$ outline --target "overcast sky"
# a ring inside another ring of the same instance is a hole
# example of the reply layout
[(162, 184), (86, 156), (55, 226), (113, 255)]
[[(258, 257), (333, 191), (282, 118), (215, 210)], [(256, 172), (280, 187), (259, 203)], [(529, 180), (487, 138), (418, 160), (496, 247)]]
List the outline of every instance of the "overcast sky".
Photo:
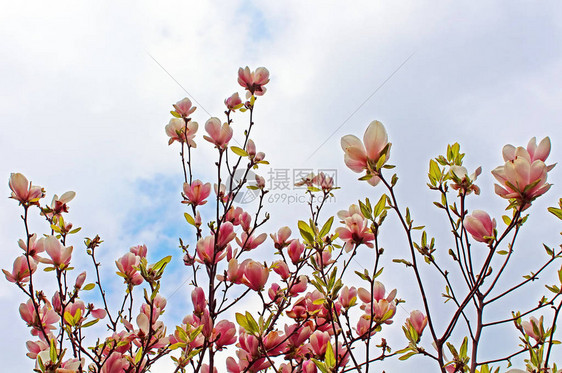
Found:
[[(113, 260), (134, 244), (147, 243), (153, 259), (173, 253), (174, 257), (164, 294), (169, 296), (169, 327), (187, 313), (185, 298), (189, 290), (175, 286), (188, 278), (176, 249), (178, 235), (190, 239), (179, 200), (182, 177), (177, 147), (168, 147), (164, 130), (172, 104), (189, 94), (199, 108), (193, 117), (202, 125), (209, 117), (222, 115), (224, 98), (241, 89), (236, 82), (238, 66), (265, 66), (272, 72), (267, 94), (259, 99), (253, 133), (258, 149), (265, 151), (273, 169), (336, 169), (341, 189), (326, 210), (331, 214), (366, 196), (377, 199), (381, 192), (356, 181), (356, 175), (344, 166), (339, 139), (350, 132), (361, 137), (370, 120), (379, 119), (386, 125), (392, 144), (392, 164), (397, 164), (402, 204), (411, 206), (415, 218), (427, 226), (432, 235), (448, 233), (425, 188), (428, 160), (443, 151), (448, 143), (460, 141), (470, 171), (482, 165), (482, 197), (471, 200), (469, 208), (487, 209), (499, 221), (506, 203), (494, 195), (490, 171), (500, 164), (503, 144), (525, 145), (532, 136), (552, 138), (551, 164), (562, 159), (562, 47), (562, 5), (557, 1), (531, 2), (515, 1), (467, 2), (297, 1), (159, 2), (139, 1), (57, 2), (30, 1), (5, 4), (0, 13), (0, 124), (0, 181), (0, 196), (9, 196), (8, 179), (10, 172), (22, 172), (51, 195), (76, 190), (69, 219), (83, 229), (75, 238), (75, 256), (83, 255), (82, 237), (98, 234), (104, 239), (105, 278), (112, 279)], [(2, 280), (0, 286), (2, 345), (0, 360), (15, 371), (30, 371), (31, 360), (24, 356), (29, 333), (16, 309), (24, 299), (18, 289)], [(557, 166), (548, 177), (554, 187), (531, 208), (531, 218), (521, 238), (520, 262), (533, 262), (544, 241), (553, 247), (560, 243), (560, 227), (545, 211), (561, 197), (561, 173)], [(25, 236), (15, 201), (0, 197), (0, 268), (10, 268), (18, 252), (17, 240)], [(389, 262), (382, 280), (408, 301), (397, 322), (402, 323), (407, 311), (421, 306), (399, 266)], [(306, 204), (271, 203), (267, 208), (275, 218), (264, 228), (272, 232), (282, 225), (296, 226), (295, 216), (306, 218)], [(198, 135), (196, 175), (207, 179), (209, 165), (202, 165), (213, 151)], [(384, 246), (404, 254), (404, 237), (386, 234)], [(117, 295), (122, 286), (117, 278), (108, 285)], [(293, 190), (277, 193), (297, 196)], [(261, 256), (271, 249), (264, 244)], [(39, 217), (33, 227), (41, 228)]]

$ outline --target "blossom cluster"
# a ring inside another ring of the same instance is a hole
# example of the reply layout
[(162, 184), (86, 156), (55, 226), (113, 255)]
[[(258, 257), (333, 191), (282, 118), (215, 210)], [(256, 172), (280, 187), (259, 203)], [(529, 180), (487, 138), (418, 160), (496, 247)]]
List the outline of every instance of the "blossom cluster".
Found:
[[(552, 146), (548, 137), (537, 143), (533, 137), (525, 148), (506, 145), (503, 149), (504, 164), (493, 170), (496, 194), (506, 199), (513, 216), (501, 216), (506, 228), (499, 227), (494, 217), (482, 210), (469, 208), (469, 199), (478, 196), (483, 188), (475, 183), (483, 168), (479, 167), (469, 176), (459, 144), (449, 145), (446, 153), (430, 161), (428, 187), (441, 195), (434, 205), (445, 212), (455, 245), (448, 252), (454, 265), (445, 264), (435, 239), (431, 238), (423, 225), (415, 225), (411, 210), (400, 208), (396, 195), (397, 173), (388, 178), (391, 145), (386, 128), (379, 120), (369, 123), (362, 139), (350, 134), (340, 139), (345, 165), (381, 194), (375, 204), (368, 197), (327, 218), (322, 208), (338, 189), (333, 178), (323, 172), (309, 174), (297, 182), (308, 198), (309, 216), (289, 225), (268, 233), (263, 227), (270, 217), (263, 200), (269, 191), (259, 171), (269, 161), (251, 136), (258, 99), (265, 95), (271, 75), (265, 67), (238, 70), (238, 83), (246, 92), (244, 101), (237, 91), (224, 100), (226, 120), (215, 117), (206, 119), (201, 143), (196, 111), (189, 97), (172, 104), (171, 118), (164, 129), (170, 145), (179, 145), (184, 179), (180, 191), (185, 220), (191, 228), (189, 240), (178, 239), (184, 266), (190, 274), (190, 307), (181, 321), (169, 331), (162, 318), (168, 303), (160, 291), (166, 267), (172, 260), (172, 254), (149, 264), (149, 249), (143, 244), (132, 246), (115, 260), (115, 274), (123, 280), (123, 297), (114, 305), (103, 287), (97, 255), (103, 249), (101, 237), (85, 238), (85, 251), (92, 261), (93, 272), (73, 275), (76, 251), (71, 243), (81, 228), (74, 228), (67, 215), (75, 192), (54, 195), (51, 204), (41, 203), (47, 192), (18, 172), (9, 176), (10, 197), (22, 206), (25, 237), (17, 242), (23, 253), (15, 258), (12, 270), (2, 269), (7, 280), (19, 288), (29, 300), (19, 306), (19, 314), (29, 328), (32, 339), (27, 342), (28, 357), (34, 360), (36, 371), (61, 373), (80, 372), (117, 373), (148, 372), (159, 359), (169, 356), (175, 364), (175, 372), (260, 372), (303, 373), (363, 371), (380, 361), (397, 356), (403, 361), (415, 355), (432, 358), (441, 372), (491, 372), (490, 364), (477, 359), (480, 336), (487, 327), (512, 322), (521, 334), (520, 352), (490, 361), (503, 362), (520, 353), (529, 352), (528, 371), (548, 371), (557, 315), (562, 308), (562, 269), (558, 272), (561, 284), (546, 285), (552, 296), (540, 298), (538, 306), (522, 313), (518, 311), (502, 320), (483, 323), (484, 308), (537, 278), (538, 274), (562, 255), (546, 246), (548, 257), (545, 265), (514, 287), (493, 292), (513, 255), (516, 236), (528, 217), (521, 214), (552, 187), (545, 181), (555, 165), (545, 165)], [(406, 266), (406, 277), (419, 292), (422, 309), (409, 310), (406, 320), (399, 320), (398, 306), (405, 301), (385, 286), (402, 273), (383, 277), (385, 254), (379, 234), (388, 214), (393, 212), (405, 234), (407, 253), (391, 249), (392, 262)], [(424, 279), (426, 273), (419, 264), (423, 261), (436, 271), (444, 283), (442, 297), (453, 306), (448, 314), (435, 313), (432, 298), (438, 285)], [(210, 146), (216, 154), (216, 179), (209, 180), (198, 170), (192, 156), (198, 146)], [(397, 321), (404, 321), (402, 328), (406, 342), (402, 349), (391, 348), (383, 333)], [(39, 268), (53, 275), (56, 290), (47, 296), (37, 281)], [(47, 235), (30, 231), (30, 212), (35, 211), (47, 224)], [(102, 319), (106, 328), (90, 347), (84, 335)], [(241, 205), (236, 198), (248, 188), (258, 194), (256, 203)], [(549, 328), (543, 316), (530, 316), (549, 306), (556, 312)], [(98, 290), (97, 305), (85, 302), (84, 291)], [(370, 270), (353, 271), (353, 264), (359, 257)], [(238, 117), (249, 114), (248, 126), (238, 125)], [(236, 132), (243, 136), (242, 144), (231, 145)], [(559, 207), (549, 211), (562, 219), (562, 199)], [(259, 260), (263, 253), (273, 253), (273, 259)], [(469, 333), (456, 348), (458, 334)], [(489, 249), (471, 248), (481, 244)], [(361, 285), (348, 283), (355, 278)]]

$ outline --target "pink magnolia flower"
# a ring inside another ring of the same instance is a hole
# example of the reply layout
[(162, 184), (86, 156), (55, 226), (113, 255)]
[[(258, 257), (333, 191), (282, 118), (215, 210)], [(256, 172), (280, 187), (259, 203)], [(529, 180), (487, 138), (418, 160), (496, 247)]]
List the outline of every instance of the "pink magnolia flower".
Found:
[(49, 347), (50, 347), (48, 343), (42, 340), (39, 340), (35, 341), (28, 341), (26, 342), (26, 346), (29, 352), (26, 354), (29, 358), (34, 359), (36, 359), (37, 355), (41, 352), (49, 349)]
[(250, 214), (246, 212), (244, 212), (240, 215), (239, 220), (240, 224), (244, 232), (249, 232), (251, 229), (251, 224), (252, 218)]
[(184, 98), (172, 106), (175, 108), (175, 113), (176, 113), (183, 118), (186, 118), (196, 110), (196, 107), (192, 107), (192, 103), (190, 99), (188, 98)]
[(217, 236), (217, 247), (220, 249), (224, 248), (231, 241), (236, 237), (236, 233), (234, 232), (234, 228), (232, 223), (228, 222), (224, 222), (226, 223), (222, 223), (220, 227), (216, 236)]
[(474, 191), (476, 195), (480, 195), (480, 188), (474, 183), (479, 175), (481, 174), (481, 167), (478, 167), (473, 174), (469, 175), (465, 167), (455, 165), (450, 167), (450, 175), (454, 183), (450, 186), (455, 190), (459, 190), (464, 191), (467, 195)]
[(251, 260), (245, 264), (244, 269), (244, 284), (253, 290), (257, 291), (261, 291), (266, 283), (268, 279), (269, 273), (269, 269), (258, 262)]
[(273, 330), (266, 335), (263, 339), (263, 345), (269, 356), (277, 356), (283, 353), (286, 348), (287, 344), (285, 336), (280, 333), (279, 331)]
[(235, 324), (229, 321), (225, 320), (220, 320), (216, 325), (213, 331), (212, 337), (215, 342), (216, 349), (221, 349), (225, 346), (230, 345), (236, 342), (236, 328)]
[(209, 183), (203, 184), (200, 180), (196, 180), (191, 183), (191, 185), (188, 183), (184, 183), (183, 187), (183, 191), (188, 201), (188, 203), (192, 204), (196, 206), (203, 205), (207, 203), (206, 198), (210, 195), (211, 189), (211, 184)]
[(295, 283), (293, 282), (289, 290), (290, 290), (290, 294), (293, 298), (294, 297), (303, 292), (307, 290), (308, 281), (308, 277), (304, 275), (300, 275), (298, 278), (298, 282)]
[(44, 197), (45, 194), (43, 189), (39, 186), (33, 186), (22, 173), (11, 173), (9, 180), (9, 186), (12, 191), (10, 199), (11, 198), (18, 200), (21, 204), (38, 204), (38, 200)]
[(55, 311), (60, 314), (62, 311), (62, 303), (59, 291), (56, 291), (53, 296), (52, 299), (52, 306)]
[(13, 264), (13, 269), (11, 273), (4, 269), (2, 270), (7, 280), (14, 283), (19, 283), (28, 282), (30, 277), (37, 269), (37, 265), (32, 257), (29, 257), (29, 265), (27, 257), (22, 255), (16, 258)]
[(85, 271), (81, 273), (77, 276), (75, 283), (75, 287), (76, 289), (80, 289), (84, 283), (86, 278), (86, 273)]
[(223, 123), (221, 126), (221, 120), (215, 117), (213, 117), (206, 121), (205, 129), (209, 136), (203, 136), (206, 140), (214, 144), (217, 148), (222, 149), (226, 148), (229, 142), (233, 135), (233, 131), (231, 127), (228, 123)]
[[(159, 317), (164, 311), (165, 305), (166, 307), (167, 302), (165, 298), (159, 294), (157, 294), (153, 301), (152, 306), (152, 322), (155, 323)], [(149, 318), (151, 313), (151, 308), (149, 303), (143, 303), (141, 306), (141, 312), (145, 314)]]
[(68, 191), (59, 197), (55, 194), (52, 199), (51, 206), (43, 209), (43, 213), (47, 216), (51, 218), (58, 217), (62, 215), (62, 213), (67, 213), (69, 208), (67, 204), (75, 197), (76, 193), (72, 191)]
[(85, 318), (84, 316), (86, 312), (86, 308), (84, 304), (81, 300), (77, 300), (65, 307), (65, 314), (68, 313), (73, 320), (70, 324), (65, 318), (65, 323), (73, 325), (80, 325)]
[(410, 313), (410, 317), (406, 319), (406, 324), (410, 324), (414, 329), (418, 335), (420, 338), (423, 332), (423, 331), (427, 324), (428, 320), (427, 316), (425, 316), (422, 312), (418, 310), (415, 310)]
[(364, 244), (370, 248), (374, 247), (372, 242), (375, 238), (373, 233), (371, 233), (368, 227), (368, 222), (362, 215), (354, 214), (352, 216), (344, 219), (346, 226), (336, 228), (336, 232), (341, 239), (346, 242), (345, 251), (349, 252), (357, 245)]
[(102, 368), (100, 373), (122, 373), (126, 371), (129, 367), (130, 363), (122, 354), (117, 352), (113, 352), (107, 359), (104, 364)]
[(356, 326), (356, 331), (359, 337), (364, 340), (368, 338), (376, 333), (376, 325), (377, 325), (374, 321), (371, 325), (370, 315), (363, 314), (359, 319)]
[(85, 360), (84, 359), (80, 360), (76, 358), (72, 358), (62, 362), (61, 367), (56, 370), (56, 373), (74, 373), (78, 371), (81, 367), (83, 368)]
[(269, 71), (264, 67), (259, 67), (252, 73), (248, 67), (243, 68), (239, 68), (238, 75), (238, 83), (248, 91), (251, 95), (262, 96), (266, 91), (264, 85), (269, 82)]
[(69, 265), (73, 248), (72, 246), (64, 247), (58, 239), (54, 236), (50, 235), (42, 238), (38, 240), (37, 244), (40, 248), (41, 251), (45, 251), (50, 256), (50, 260), (47, 259), (48, 263), (52, 264), (56, 267), (60, 269), (64, 269)]
[(327, 248), (321, 251), (321, 253), (317, 251), (314, 256), (316, 262), (318, 266), (323, 267), (327, 266), (335, 262), (335, 261), (332, 257), (332, 252)]
[(527, 321), (523, 321), (521, 324), (524, 330), (525, 334), (539, 342), (543, 340), (545, 336), (545, 333), (543, 325), (543, 315), (538, 320), (533, 316)]
[(301, 259), (301, 256), (305, 248), (305, 246), (298, 240), (293, 240), (289, 245), (287, 251), (290, 258), (293, 263), (293, 264), (297, 264)]
[(52, 324), (56, 323), (60, 319), (56, 312), (46, 305), (39, 307), (39, 312), (37, 313), (31, 299), (30, 299), (25, 303), (20, 304), (19, 310), (21, 318), (27, 323), (27, 325), (33, 328), (31, 332), (32, 335), (37, 336), (44, 340), (44, 336), (41, 331), (41, 327), (48, 333), (56, 328)]
[(249, 251), (255, 249), (265, 241), (267, 237), (267, 233), (263, 233), (257, 236), (258, 237), (252, 236), (248, 236), (247, 232), (243, 232), (240, 237), (239, 239), (237, 236), (236, 240), (239, 246), (245, 251)]
[(333, 189), (334, 189), (334, 179), (331, 177), (322, 172), (319, 173), (319, 174), (313, 177), (312, 182), (314, 185), (318, 187), (324, 191), (329, 191)]
[(165, 132), (170, 138), (167, 144), (171, 145), (175, 141), (182, 143), (187, 142), (190, 147), (196, 148), (196, 144), (194, 138), (198, 129), (198, 123), (193, 121), (188, 121), (186, 124), (184, 119), (176, 118), (172, 118), (169, 122), (165, 127)]
[(222, 249), (215, 253), (215, 236), (211, 235), (201, 239), (197, 242), (196, 247), (196, 252), (198, 257), (196, 260), (202, 263), (206, 264), (217, 263), (221, 260), (226, 256), (226, 252)]
[(120, 258), (115, 262), (117, 267), (120, 271), (116, 273), (121, 276), (125, 279), (125, 283), (133, 285), (133, 286), (141, 284), (143, 281), (143, 277), (138, 271), (138, 267), (140, 263), (140, 257), (136, 255), (131, 252), (127, 252), (124, 256)]
[(499, 166), (491, 172), (500, 184), (495, 184), (495, 193), (504, 198), (515, 200), (518, 205), (528, 208), (533, 200), (550, 189), (551, 185), (546, 183), (547, 177), (547, 172), (551, 170), (555, 165), (548, 166), (544, 163), (550, 151), (550, 140), (546, 137), (537, 148), (535, 138), (530, 141), (527, 149), (520, 147), (516, 148), (511, 145), (506, 145), (503, 150), (503, 156), (506, 161), (505, 166)]
[(291, 235), (291, 231), (289, 227), (285, 226), (285, 227), (280, 228), (277, 234), (272, 234), (270, 235), (274, 242), (274, 245), (276, 249), (281, 249), (287, 245), (289, 245), (287, 241)]
[(37, 261), (37, 262), (48, 263), (48, 260), (40, 257), (38, 254), (44, 251), (44, 247), (41, 245), (37, 245), (37, 234), (30, 235), (29, 242), (29, 248), (25, 241), (21, 239), (18, 242), (19, 247), (26, 253), (30, 255), (33, 259)]
[[(210, 368), (208, 364), (202, 364), (201, 367), (201, 373), (211, 373), (210, 370)], [(218, 371), (216, 367), (214, 365), (213, 367), (213, 373), (218, 373)]]
[(284, 328), (285, 330), (285, 334), (288, 338), (289, 344), (293, 346), (299, 346), (303, 345), (306, 340), (312, 335), (314, 326), (311, 320), (303, 325), (296, 324), (288, 325), (286, 324)]
[(221, 183), (219, 187), (219, 185), (215, 183), (214, 186), (214, 191), (217, 196), (224, 202), (226, 203), (229, 199), (226, 191), (226, 187), (225, 185)]
[(290, 277), (291, 273), (287, 265), (288, 264), (281, 260), (280, 260), (273, 262), (271, 265), (271, 267), (275, 273), (277, 273), (284, 281), (288, 279)]
[(251, 259), (246, 260), (239, 265), (237, 259), (233, 258), (228, 261), (228, 267), (226, 273), (226, 277), (218, 274), (217, 278), (221, 281), (227, 280), (233, 283), (237, 284), (241, 284), (243, 282), (244, 270), (245, 263)]
[(224, 100), (224, 102), (228, 110), (235, 110), (241, 107), (242, 107), (242, 102), (238, 93), (236, 92), (229, 97)]
[(231, 206), (229, 210), (226, 212), (224, 220), (229, 222), (233, 224), (235, 226), (240, 224), (241, 215), (245, 212), (244, 211), (241, 207), (237, 207)]
[(365, 311), (367, 315), (373, 315), (373, 319), (378, 323), (390, 324), (394, 321), (390, 320), (396, 314), (396, 303), (395, 298), (397, 293), (396, 289), (392, 290), (385, 298), (385, 288), (383, 284), (378, 281), (376, 281), (371, 292), (363, 288), (358, 288), (358, 296), (364, 303), (360, 308)]
[(194, 314), (198, 315), (202, 314), (205, 309), (206, 309), (207, 303), (207, 302), (204, 291), (201, 287), (197, 287), (192, 291), (191, 296), (194, 307)]
[(312, 182), (315, 176), (314, 173), (310, 173), (303, 177), (302, 177), (300, 181), (296, 182), (294, 185), (298, 187), (303, 186), (311, 187), (312, 186)]
[(93, 309), (91, 310), (91, 314), (94, 318), (99, 319), (104, 319), (107, 314), (106, 310), (99, 308), (101, 309)]
[(342, 223), (345, 223), (345, 219), (351, 217), (355, 214), (357, 214), (364, 218), (364, 217), (360, 209), (360, 207), (355, 204), (352, 204), (349, 208), (348, 210), (342, 210), (338, 211), (337, 215), (341, 220)]
[(248, 141), (246, 145), (246, 151), (250, 159), (252, 159), (255, 157), (256, 153), (256, 147), (254, 142), (252, 139), (248, 139)]
[(311, 351), (314, 355), (319, 356), (323, 356), (326, 351), (327, 347), (327, 343), (330, 341), (331, 337), (329, 333), (319, 331), (315, 331), (310, 337), (310, 345)]
[(491, 219), (489, 215), (485, 211), (479, 210), (474, 210), (472, 214), (464, 217), (463, 224), (465, 228), (472, 236), (476, 241), (488, 243), (488, 244), (494, 241), (494, 232), (496, 225), (495, 219)]
[(276, 302), (276, 303), (281, 301), (281, 297), (283, 296), (283, 291), (282, 291), (280, 286), (276, 283), (272, 283), (268, 291), (268, 295), (272, 301)]
[(317, 373), (317, 368), (315, 363), (311, 360), (304, 360), (302, 364), (301, 371), (304, 373)]
[[(532, 137), (529, 142), (526, 149), (522, 147), (517, 147), (517, 148), (510, 144), (503, 147), (502, 154), (505, 162), (510, 161), (517, 159), (517, 157), (522, 156), (526, 157), (527, 155), (531, 163), (537, 160), (545, 162), (549, 154), (551, 149), (551, 145), (550, 138), (546, 137), (537, 145), (536, 141), (536, 137)], [(554, 165), (550, 165), (548, 171), (554, 167)]]
[[(375, 166), (377, 162), (382, 155), (382, 151), (388, 146), (388, 137), (385, 129), (382, 123), (378, 121), (374, 121), (369, 124), (366, 130), (362, 141), (354, 135), (347, 135), (341, 138), (341, 146), (345, 153), (344, 158), (345, 164), (353, 171), (359, 173), (367, 169), (367, 175), (372, 175), (372, 177), (368, 182), (373, 186), (377, 184), (380, 179), (374, 173)], [(388, 151), (386, 155), (388, 160)]]
[(263, 190), (265, 188), (266, 184), (265, 178), (256, 174), (255, 177), (256, 185), (259, 189)]
[(146, 258), (147, 253), (147, 249), (146, 245), (138, 245), (130, 248), (129, 251), (137, 256), (142, 258)]
[(340, 295), (339, 300), (342, 306), (343, 307), (347, 309), (355, 305), (357, 298), (357, 289), (354, 287), (349, 288), (348, 286), (344, 286), (341, 291)]

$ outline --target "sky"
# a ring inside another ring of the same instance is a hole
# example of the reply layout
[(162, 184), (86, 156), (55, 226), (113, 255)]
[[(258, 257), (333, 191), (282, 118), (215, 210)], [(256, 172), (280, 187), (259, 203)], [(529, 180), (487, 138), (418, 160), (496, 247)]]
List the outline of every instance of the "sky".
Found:
[[(551, 164), (562, 159), (562, 90), (562, 5), (558, 2), (492, 1), (488, 2), (360, 1), (346, 4), (334, 1), (282, 2), (236, 1), (223, 2), (151, 1), (46, 2), (32, 1), (5, 4), (0, 15), (0, 121), (2, 132), (0, 139), (0, 196), (9, 197), (8, 179), (11, 172), (21, 172), (48, 191), (47, 200), (68, 190), (77, 191), (68, 219), (82, 228), (74, 242), (78, 268), (87, 267), (81, 240), (99, 234), (105, 242), (100, 257), (106, 264), (102, 271), (116, 300), (123, 286), (113, 273), (113, 261), (135, 244), (146, 243), (152, 259), (174, 255), (163, 293), (169, 297), (168, 320), (178, 322), (186, 312), (188, 289), (182, 285), (190, 276), (182, 267), (177, 238), (192, 238), (185, 223), (179, 194), (183, 177), (177, 147), (168, 146), (164, 130), (172, 104), (186, 96), (197, 102), (194, 117), (201, 125), (210, 117), (222, 115), (224, 98), (241, 89), (236, 81), (239, 66), (267, 67), (272, 75), (267, 94), (258, 101), (252, 138), (271, 164), (270, 170), (335, 169), (341, 190), (327, 207), (325, 218), (367, 196), (377, 200), (382, 191), (355, 180), (358, 176), (345, 167), (339, 139), (348, 133), (361, 137), (367, 125), (376, 118), (385, 124), (392, 146), (391, 162), (397, 165), (400, 200), (442, 245), (443, 254), (450, 239), (442, 216), (431, 206), (435, 196), (425, 189), (428, 160), (444, 151), (448, 143), (460, 142), (469, 171), (483, 167), (479, 182), (483, 195), (472, 199), (468, 208), (485, 209), (499, 221), (507, 203), (494, 195), (491, 170), (502, 163), (501, 149), (504, 144), (525, 145), (532, 136), (552, 138)], [(562, 193), (560, 171), (557, 166), (548, 176), (553, 188), (533, 205), (529, 221), (521, 236), (521, 249), (511, 280), (516, 281), (523, 265), (540, 263), (541, 242), (554, 246), (560, 245), (560, 227), (545, 209), (556, 204)], [(32, 363), (24, 354), (28, 331), (17, 312), (17, 305), (25, 300), (17, 288), (2, 280), (0, 286), (2, 345), (0, 358), (16, 371), (29, 371)], [(391, 224), (382, 238), (389, 254), (382, 281), (408, 301), (397, 315), (396, 331), (409, 310), (421, 307), (411, 280), (391, 259), (405, 254), (405, 239)], [(24, 234), (16, 202), (3, 197), (0, 201), (0, 267), (10, 269), (18, 252), (17, 242)], [(296, 231), (296, 216), (306, 219), (307, 205), (275, 201), (266, 207), (274, 218), (263, 228), (269, 233), (286, 224)], [(195, 173), (200, 179), (210, 178), (208, 160), (214, 153), (199, 135)], [(271, 190), (281, 200), (300, 195), (292, 190)], [(510, 301), (536, 302), (533, 291)], [(412, 364), (433, 371), (423, 358), (411, 358)], [(39, 232), (44, 228), (37, 216), (31, 226)], [(391, 361), (375, 368), (391, 370), (395, 363)], [(511, 303), (493, 312), (510, 312)], [(235, 117), (235, 126), (245, 120), (241, 115)], [(266, 244), (259, 255), (267, 256)], [(440, 309), (438, 296), (433, 301)]]

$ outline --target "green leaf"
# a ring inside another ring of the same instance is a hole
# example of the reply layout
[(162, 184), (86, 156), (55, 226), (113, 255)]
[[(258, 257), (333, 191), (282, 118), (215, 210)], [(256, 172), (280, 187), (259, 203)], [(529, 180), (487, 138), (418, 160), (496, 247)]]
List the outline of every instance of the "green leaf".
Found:
[(325, 236), (329, 233), (333, 223), (334, 219), (334, 217), (333, 216), (328, 219), (328, 220), (322, 227), (319, 234), (320, 237), (324, 237)]
[(361, 213), (364, 217), (368, 219), (372, 219), (372, 211), (371, 207), (367, 204), (359, 200), (359, 205)]
[(63, 316), (65, 321), (70, 325), (74, 325), (73, 318), (69, 311), (65, 311)]
[(78, 232), (83, 228), (79, 227), (77, 228), (76, 228), (72, 230), (68, 233), (73, 234), (74, 234)]
[(382, 154), (378, 160), (376, 164), (376, 169), (379, 170), (381, 169), (385, 162), (387, 157), (386, 158), (386, 154)]
[(258, 334), (260, 330), (258, 324), (251, 314), (248, 312), (246, 312), (246, 319), (247, 319), (250, 330), (249, 330), (251, 333)]
[(91, 290), (95, 288), (95, 283), (88, 283), (90, 284), (86, 284), (83, 288), (84, 291), (88, 291)]
[(459, 355), (455, 347), (451, 343), (447, 342), (446, 344), (454, 358), (457, 358)]
[(231, 150), (237, 155), (243, 157), (247, 157), (248, 155), (248, 153), (243, 149), (239, 147), (233, 146), (231, 146)]
[(497, 254), (501, 255), (505, 255), (508, 254), (508, 251), (504, 250), (500, 250), (496, 252), (498, 253)]
[(164, 269), (167, 264), (171, 261), (172, 257), (173, 256), (166, 256), (156, 263), (154, 264), (153, 268), (155, 271), (159, 271), (160, 269)]
[(387, 198), (386, 194), (383, 194), (375, 206), (373, 212), (374, 217), (378, 216), (385, 210)]
[(429, 177), (432, 182), (434, 185), (440, 180), (442, 176), (442, 172), (438, 165), (434, 160), (430, 160), (429, 169)]
[(409, 208), (406, 208), (406, 213), (405, 218), (408, 225), (411, 226), (412, 222)]
[(466, 357), (466, 356), (468, 349), (468, 340), (466, 336), (463, 340), (463, 342), (460, 349), (459, 355), (461, 358)]
[(134, 363), (136, 364), (140, 362), (142, 355), (142, 345), (137, 351), (136, 355), (135, 356)]
[(415, 351), (412, 351), (408, 353), (399, 357), (399, 360), (403, 361), (408, 359), (413, 356), (417, 354), (416, 353)]
[(298, 227), (302, 237), (308, 242), (311, 243), (314, 241), (314, 235), (313, 231), (304, 221), (300, 220), (298, 222)]
[(326, 366), (326, 364), (316, 359), (312, 358), (311, 360), (313, 361), (319, 370), (323, 373), (331, 373)]
[(195, 220), (190, 214), (186, 212), (185, 214), (184, 212), (184, 216), (187, 222), (192, 225), (194, 226), (196, 225)]
[(511, 218), (506, 215), (503, 215), (502, 218), (503, 221), (508, 227), (511, 223)]
[(404, 259), (393, 259), (392, 261), (396, 263), (400, 263), (404, 264), (408, 267), (413, 266), (411, 265), (413, 264), (408, 261)]
[(562, 210), (561, 208), (549, 207), (548, 210), (550, 212), (560, 219), (562, 219)]
[(250, 329), (250, 327), (245, 315), (244, 315), (240, 313), (236, 313), (235, 316), (237, 323), (243, 328), (247, 331), (251, 330)]
[(82, 312), (80, 308), (78, 308), (73, 318), (73, 325), (75, 325), (79, 323), (82, 316)]
[(99, 320), (100, 319), (94, 319), (82, 325), (82, 328), (86, 328), (96, 324)]
[(56, 349), (55, 340), (53, 337), (50, 341), (50, 346), (49, 355), (50, 359), (53, 364), (56, 364), (57, 360), (57, 353)]
[(355, 271), (356, 274), (362, 279), (366, 281), (370, 281), (370, 279), (368, 275), (360, 272), (359, 271)]
[(444, 209), (446, 208), (440, 203), (438, 202), (433, 202), (433, 204), (439, 208)]
[(331, 344), (328, 340), (327, 344), (325, 356), (325, 362), (328, 368), (331, 370), (335, 367), (336, 363), (336, 361), (333, 349)]

